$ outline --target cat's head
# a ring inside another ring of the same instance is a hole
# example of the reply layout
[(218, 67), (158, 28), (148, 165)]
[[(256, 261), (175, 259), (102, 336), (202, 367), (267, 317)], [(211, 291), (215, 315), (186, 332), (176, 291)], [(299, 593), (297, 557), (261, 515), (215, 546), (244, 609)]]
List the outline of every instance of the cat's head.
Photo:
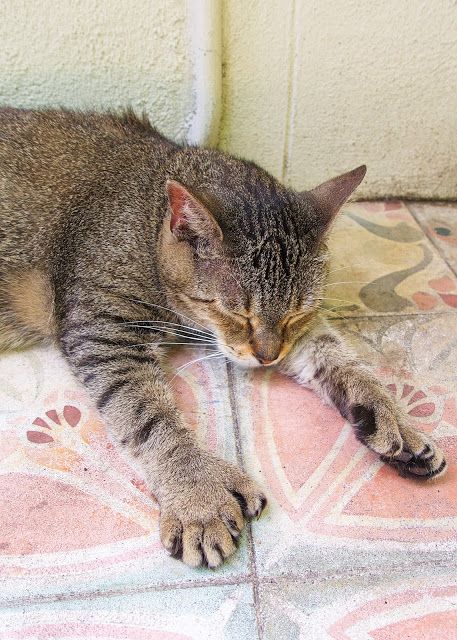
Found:
[[(298, 337), (305, 332), (320, 306), (328, 259), (325, 241), (328, 230), (337, 212), (362, 180), (366, 171), (365, 165), (330, 180), (307, 192), (296, 192), (283, 186), (251, 162), (236, 161), (235, 171), (226, 168), (222, 175), (214, 177), (209, 185), (201, 180), (185, 186), (174, 179), (167, 182), (169, 210), (164, 222), (160, 258), (162, 277), (168, 293), (169, 302), (182, 316), (192, 320), (197, 329), (207, 328), (216, 336), (219, 349), (228, 357), (241, 365), (250, 367), (277, 363), (285, 356)], [(203, 344), (207, 339), (201, 333)]]

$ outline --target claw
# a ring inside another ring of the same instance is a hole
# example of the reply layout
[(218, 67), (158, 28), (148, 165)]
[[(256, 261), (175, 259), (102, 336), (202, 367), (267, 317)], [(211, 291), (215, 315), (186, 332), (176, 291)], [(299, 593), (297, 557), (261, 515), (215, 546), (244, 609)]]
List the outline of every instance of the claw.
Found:
[(261, 504), (260, 505), (255, 515), (258, 520), (267, 504), (267, 500), (265, 496), (262, 496), (260, 499)]

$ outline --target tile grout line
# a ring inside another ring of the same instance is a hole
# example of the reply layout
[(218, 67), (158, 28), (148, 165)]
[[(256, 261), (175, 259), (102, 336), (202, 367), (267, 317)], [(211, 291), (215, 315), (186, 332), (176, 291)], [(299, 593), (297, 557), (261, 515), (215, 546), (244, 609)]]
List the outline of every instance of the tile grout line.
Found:
[(407, 319), (414, 318), (424, 318), (445, 315), (457, 315), (457, 311), (452, 309), (447, 310), (441, 310), (425, 313), (421, 312), (415, 313), (379, 313), (355, 315), (340, 315), (337, 317), (328, 317), (327, 321), (350, 320), (355, 320), (353, 321), (361, 320), (399, 318), (403, 318)]
[[(329, 571), (322, 573), (310, 570), (300, 574), (292, 572), (275, 575), (267, 575), (259, 579), (261, 584), (278, 584), (284, 581), (291, 581), (300, 582), (304, 580), (320, 580), (324, 582), (342, 579), (348, 577), (352, 578), (369, 576), (370, 577), (385, 577), (385, 566), (378, 570), (367, 567), (358, 569), (347, 569), (339, 572)], [(427, 568), (432, 566), (449, 571), (449, 561), (447, 557), (443, 557), (440, 561), (433, 560), (415, 561), (414, 567), (423, 568)], [(394, 576), (396, 571), (401, 577), (403, 572), (407, 571), (410, 565), (405, 564), (400, 564), (392, 567), (392, 571), (391, 575)]]
[(148, 586), (139, 586), (135, 588), (127, 588), (111, 589), (95, 591), (89, 591), (82, 593), (70, 592), (72, 593), (60, 593), (52, 595), (45, 595), (27, 596), (10, 599), (6, 599), (0, 600), (0, 608), (49, 603), (58, 602), (64, 602), (78, 600), (87, 600), (95, 598), (126, 596), (164, 591), (181, 590), (196, 588), (218, 587), (243, 584), (249, 584), (251, 581), (251, 575), (247, 574), (241, 577), (225, 578), (194, 581), (190, 579), (186, 582), (176, 583), (160, 583)]
[[(255, 548), (251, 524), (247, 524), (247, 541), (249, 562), (255, 614), (257, 630), (259, 640), (263, 639), (263, 622), (261, 616), (261, 611), (259, 593), (259, 580), (257, 572)], [(231, 362), (226, 362), (226, 366), (229, 392), (229, 398), (233, 420), (233, 427), (235, 438), (235, 442), (237, 462), (241, 469), (245, 472), (245, 467), (242, 452), (240, 426), (238, 407), (235, 395), (234, 382), (235, 377), (234, 366)]]
[(436, 240), (429, 235), (427, 231), (427, 227), (421, 221), (410, 205), (413, 203), (404, 202), (407, 209), (420, 228), (423, 232), (425, 236), (434, 247), (438, 253), (441, 258), (445, 263), (454, 275), (457, 276), (457, 271), (448, 261), (445, 255), (441, 251), (440, 245), (436, 241)]

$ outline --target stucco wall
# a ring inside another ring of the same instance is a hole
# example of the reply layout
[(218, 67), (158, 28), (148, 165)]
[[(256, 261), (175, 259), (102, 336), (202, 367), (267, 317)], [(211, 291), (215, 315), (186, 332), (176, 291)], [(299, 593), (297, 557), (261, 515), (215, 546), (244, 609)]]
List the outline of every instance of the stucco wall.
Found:
[(192, 63), (189, 46), (188, 21), (186, 13), (187, 3), (182, 0), (1, 0), (0, 5), (0, 102), (27, 107), (50, 104), (77, 107), (118, 107), (130, 104), (140, 111), (147, 110), (166, 134), (179, 138), (185, 135), (193, 104), (192, 89)]
[(394, 195), (457, 199), (457, 2), (451, 0), (300, 0), (257, 2), (226, 0), (224, 27), (224, 105), (221, 144), (224, 149), (256, 160), (297, 188), (308, 187), (364, 162), (368, 165), (367, 177), (359, 193), (366, 196)]
[[(302, 189), (365, 161), (369, 172), (360, 195), (374, 197), (382, 195), (457, 198), (457, 0), (303, 0), (223, 0), (223, 111), (220, 134), (220, 148), (254, 159), (293, 186)], [(138, 110), (146, 109), (163, 132), (177, 139), (185, 137), (194, 106), (188, 8), (195, 0), (3, 0), (0, 4), (0, 102), (23, 106), (54, 104), (81, 107), (133, 105)]]

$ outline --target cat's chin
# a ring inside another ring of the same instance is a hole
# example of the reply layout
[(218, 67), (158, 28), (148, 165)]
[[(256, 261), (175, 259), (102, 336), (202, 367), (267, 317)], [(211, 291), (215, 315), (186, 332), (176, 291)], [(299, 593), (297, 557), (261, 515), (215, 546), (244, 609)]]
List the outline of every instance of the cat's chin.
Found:
[(260, 363), (254, 358), (239, 358), (231, 354), (226, 354), (226, 357), (232, 362), (239, 367), (245, 369), (249, 369), (260, 368), (264, 366)]

